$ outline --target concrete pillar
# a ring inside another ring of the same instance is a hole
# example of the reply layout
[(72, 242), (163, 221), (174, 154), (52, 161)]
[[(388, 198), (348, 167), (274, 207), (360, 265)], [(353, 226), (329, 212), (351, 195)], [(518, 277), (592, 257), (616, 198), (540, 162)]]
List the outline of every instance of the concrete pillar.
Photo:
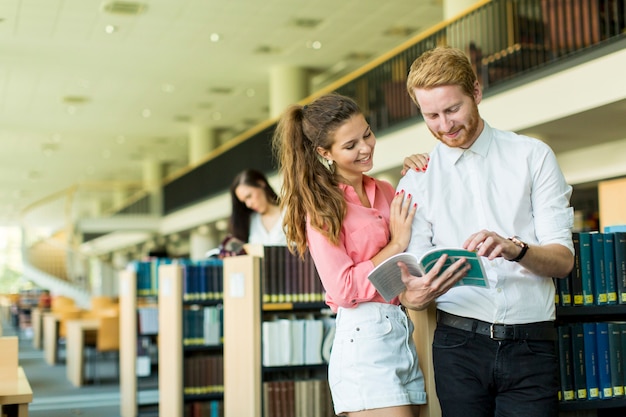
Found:
[(220, 242), (219, 237), (219, 233), (213, 225), (203, 225), (194, 230), (190, 234), (190, 260), (200, 260), (205, 258), (206, 252), (219, 246)]
[(204, 157), (218, 145), (216, 133), (214, 129), (206, 126), (196, 125), (189, 126), (189, 135), (188, 158), (190, 165), (195, 165), (204, 159)]
[(143, 182), (144, 190), (150, 194), (148, 210), (150, 214), (158, 216), (162, 215), (162, 193), (161, 184), (163, 176), (163, 167), (159, 160), (151, 158), (143, 160)]
[(296, 67), (282, 66), (278, 65), (270, 68), (270, 118), (278, 117), (289, 105), (299, 101), (308, 96), (309, 92), (307, 75), (306, 70)]

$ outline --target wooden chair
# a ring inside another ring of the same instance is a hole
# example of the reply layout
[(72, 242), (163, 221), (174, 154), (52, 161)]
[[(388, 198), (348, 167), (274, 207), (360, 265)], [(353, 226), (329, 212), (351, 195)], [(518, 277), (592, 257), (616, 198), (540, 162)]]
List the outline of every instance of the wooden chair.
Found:
[(54, 313), (58, 318), (59, 322), (58, 326), (57, 343), (57, 359), (59, 359), (59, 354), (62, 349), (60, 348), (65, 346), (65, 341), (67, 333), (67, 329), (66, 324), (68, 320), (78, 319), (82, 318), (83, 310), (78, 307), (73, 305), (58, 306), (56, 311)]
[(112, 353), (116, 359), (115, 361), (116, 377), (119, 377), (119, 360), (117, 359), (119, 354), (119, 314), (108, 314), (102, 313), (99, 318), (99, 325), (97, 333), (95, 346), (92, 347), (91, 364), (92, 372), (94, 383), (99, 383), (99, 379), (97, 371), (97, 365), (98, 359)]

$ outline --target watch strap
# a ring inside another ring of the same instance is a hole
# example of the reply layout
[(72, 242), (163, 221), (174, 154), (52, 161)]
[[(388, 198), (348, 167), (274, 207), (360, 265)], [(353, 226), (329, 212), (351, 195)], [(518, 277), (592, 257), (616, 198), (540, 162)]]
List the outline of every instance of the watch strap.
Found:
[(509, 237), (508, 239), (512, 241), (515, 245), (521, 248), (521, 250), (519, 254), (514, 258), (509, 260), (509, 261), (514, 262), (519, 262), (525, 255), (528, 250), (529, 246), (525, 243), (520, 240), (516, 237)]

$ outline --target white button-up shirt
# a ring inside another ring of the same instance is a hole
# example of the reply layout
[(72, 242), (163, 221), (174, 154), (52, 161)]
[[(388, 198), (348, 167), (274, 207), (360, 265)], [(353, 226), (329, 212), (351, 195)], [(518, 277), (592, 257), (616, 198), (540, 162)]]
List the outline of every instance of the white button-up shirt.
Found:
[[(451, 148), (441, 143), (437, 144), (430, 156), (429, 164), (425, 173), (412, 171), (402, 178), (397, 189), (412, 194), (418, 208), (412, 228), (412, 237), (407, 251), (420, 255), (433, 247), (460, 247), (470, 235), (483, 229), (492, 231), (504, 237), (516, 235), (531, 245), (558, 243), (574, 252), (571, 237), (573, 222), (573, 210), (569, 205), (571, 187), (567, 184), (551, 149), (539, 140), (492, 128), (485, 122), (483, 131), (470, 149)], [(490, 285), (489, 289), (466, 286), (455, 287), (437, 299), (437, 308), (453, 314), (493, 322), (513, 324), (551, 320), (555, 319), (555, 288), (551, 277), (537, 276), (518, 264), (499, 257), (492, 261), (483, 258)]]

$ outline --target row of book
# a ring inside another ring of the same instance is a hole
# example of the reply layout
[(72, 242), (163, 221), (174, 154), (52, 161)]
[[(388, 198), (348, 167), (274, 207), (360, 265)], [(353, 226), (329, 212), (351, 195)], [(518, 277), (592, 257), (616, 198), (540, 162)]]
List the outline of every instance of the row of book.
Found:
[(560, 380), (561, 386), (560, 397), (561, 401), (583, 400), (581, 401), (617, 398), (623, 398), (625, 394), (626, 359), (623, 352), (626, 347), (626, 322), (585, 322), (583, 323), (574, 323), (558, 326), (558, 335)]
[(160, 265), (171, 264), (174, 260), (167, 258), (151, 258), (144, 260), (138, 260), (130, 262), (127, 267), (130, 270), (134, 271), (136, 275), (136, 282), (137, 296), (143, 297), (152, 296), (157, 296), (158, 292), (158, 269)]
[(557, 304), (561, 306), (580, 306), (626, 304), (626, 232), (577, 232), (572, 234), (575, 252), (575, 265), (568, 277), (555, 280), (557, 287)]
[(306, 380), (292, 380), (270, 381), (263, 383), (263, 404), (265, 417), (335, 417), (330, 392), (326, 379), (308, 379)]
[(200, 307), (198, 305), (183, 309), (183, 346), (213, 346), (223, 344), (223, 309), (222, 305)]
[(334, 336), (335, 322), (333, 317), (318, 317), (308, 316), (302, 319), (292, 316), (288, 318), (280, 318), (276, 317), (262, 323), (262, 358), (263, 366), (269, 367), (276, 366), (290, 366), (323, 364), (328, 362), (331, 347)]
[(185, 403), (184, 408), (184, 417), (224, 417), (224, 406), (223, 401), (219, 400), (212, 400), (210, 401), (199, 401), (189, 402)]
[(189, 301), (220, 300), (223, 298), (223, 260), (214, 258), (205, 260), (190, 262), (183, 264), (183, 301)]
[(318, 274), (313, 261), (309, 253), (305, 254), (304, 259), (299, 258), (297, 254), (292, 254), (286, 246), (265, 246), (263, 264), (263, 303), (303, 302), (324, 302), (324, 291)]
[(224, 392), (224, 380), (223, 371), (224, 367), (223, 360), (223, 355), (221, 354), (199, 354), (188, 356), (183, 359), (183, 393), (186, 395), (199, 395)]

